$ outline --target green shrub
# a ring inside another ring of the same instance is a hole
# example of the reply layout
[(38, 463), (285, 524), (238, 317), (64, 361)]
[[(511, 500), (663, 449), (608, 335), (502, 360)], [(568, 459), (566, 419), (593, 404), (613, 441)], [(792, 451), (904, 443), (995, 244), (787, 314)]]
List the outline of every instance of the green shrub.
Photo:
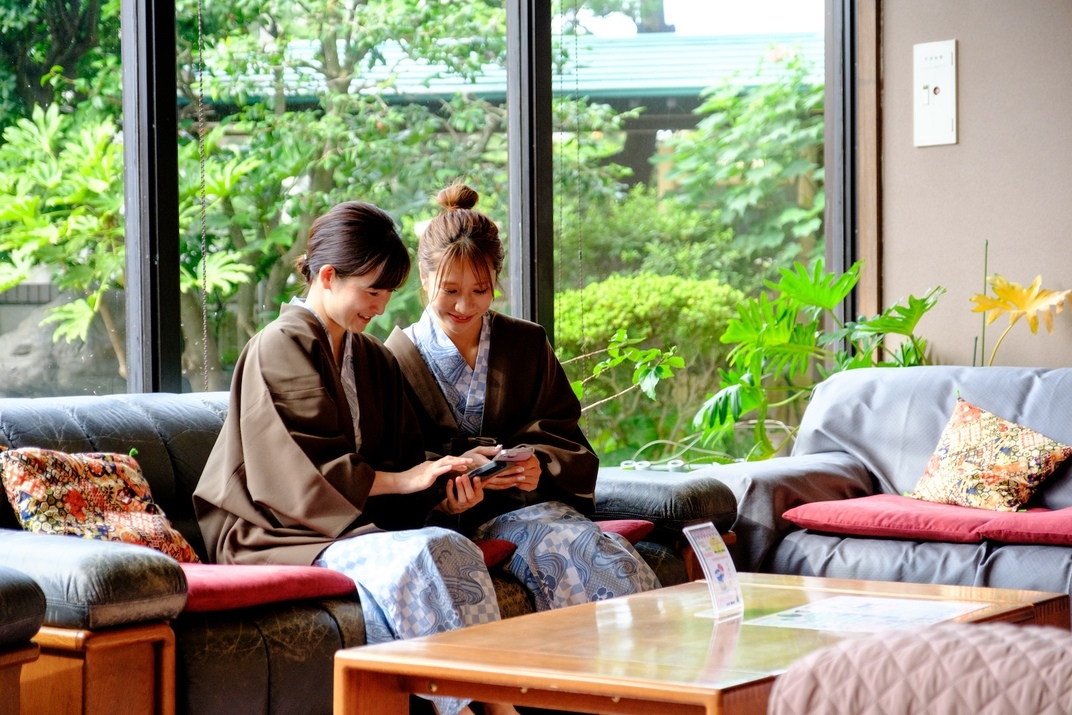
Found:
[(655, 191), (643, 185), (636, 185), (623, 197), (605, 200), (589, 200), (585, 203), (569, 200), (557, 210), (556, 221), (559, 229), (555, 255), (557, 273), (561, 276), (574, 276), (577, 282), (572, 288), (604, 279), (611, 274), (630, 273), (649, 273), (697, 278), (724, 278), (740, 264), (737, 255), (731, 251), (732, 232), (723, 225), (718, 211), (690, 209), (677, 200), (657, 197)]
[[(630, 457), (648, 442), (684, 434), (693, 416), (717, 380), (718, 367), (725, 365), (726, 346), (719, 341), (734, 313), (734, 307), (743, 297), (741, 292), (714, 279), (704, 280), (646, 273), (633, 276), (617, 275), (581, 289), (559, 292), (555, 302), (556, 348), (571, 380), (578, 380), (588, 375), (601, 356), (574, 359), (603, 348), (618, 329), (625, 328), (631, 337), (644, 337), (643, 344), (668, 349), (674, 345), (687, 366), (673, 379), (659, 385), (655, 402), (635, 391), (586, 411), (582, 426), (604, 464), (615, 464)], [(582, 405), (593, 404), (630, 386), (631, 374), (624, 364), (620, 369), (609, 371), (586, 383)], [(645, 458), (656, 458), (661, 451), (645, 451)]]

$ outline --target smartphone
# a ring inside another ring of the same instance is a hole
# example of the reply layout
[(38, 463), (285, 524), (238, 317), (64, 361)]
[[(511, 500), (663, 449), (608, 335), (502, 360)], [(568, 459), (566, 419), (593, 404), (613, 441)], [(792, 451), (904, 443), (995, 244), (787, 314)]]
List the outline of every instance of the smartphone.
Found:
[(519, 462), (528, 460), (533, 454), (533, 449), (526, 447), (516, 447), (502, 450), (493, 457), (494, 461), (501, 462)]
[(508, 461), (501, 461), (496, 459), (472, 470), (467, 473), (469, 477), (487, 477), (507, 467), (512, 466), (512, 462)]

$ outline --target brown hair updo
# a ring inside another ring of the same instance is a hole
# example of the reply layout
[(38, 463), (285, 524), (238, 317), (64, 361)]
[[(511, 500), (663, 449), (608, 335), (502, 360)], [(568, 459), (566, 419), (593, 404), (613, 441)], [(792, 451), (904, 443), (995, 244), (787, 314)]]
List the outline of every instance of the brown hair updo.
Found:
[(372, 288), (395, 291), (406, 282), (410, 269), (410, 256), (396, 230), (393, 219), (385, 212), (372, 204), (358, 201), (351, 201), (336, 205), (313, 222), (309, 230), (306, 253), (294, 263), (308, 286), (324, 265), (332, 265), (339, 277), (363, 276), (378, 270), (379, 274)]
[(463, 183), (455, 183), (439, 192), (435, 200), (444, 210), (430, 221), (420, 238), (417, 255), (420, 269), (426, 275), (436, 272), (440, 279), (444, 272), (460, 260), (471, 265), (478, 278), (492, 285), (496, 283), (503, 264), (504, 252), (495, 223), (485, 214), (473, 209), (479, 199), (478, 193)]

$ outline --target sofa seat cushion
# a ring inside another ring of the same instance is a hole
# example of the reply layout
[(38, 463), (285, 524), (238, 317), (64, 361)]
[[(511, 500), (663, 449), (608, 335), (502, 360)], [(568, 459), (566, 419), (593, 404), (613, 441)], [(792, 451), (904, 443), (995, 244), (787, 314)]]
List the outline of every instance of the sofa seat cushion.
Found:
[(879, 494), (851, 499), (816, 502), (800, 505), (785, 512), (782, 517), (797, 526), (832, 534), (964, 543), (974, 543), (984, 541), (979, 529), (998, 516), (998, 512), (961, 506), (928, 502), (891, 494)]
[(16, 644), (21, 645), (27, 643), (37, 632), (44, 623), (46, 604), (44, 593), (34, 580), (22, 572), (8, 568), (0, 567), (0, 650)]
[(598, 524), (604, 533), (613, 533), (618, 534), (625, 538), (630, 544), (635, 545), (653, 531), (655, 525), (651, 521), (638, 519), (615, 519), (611, 520), (598, 521)]
[(483, 556), (484, 563), (487, 568), (491, 568), (502, 563), (511, 557), (517, 548), (515, 543), (502, 539), (479, 539), (474, 542), (481, 551)]
[(182, 568), (188, 582), (185, 612), (207, 612), (237, 609), (285, 601), (348, 596), (355, 593), (357, 587), (347, 575), (330, 569), (312, 566), (265, 564), (247, 565), (231, 565), (184, 563)]
[[(324, 567), (275, 564), (220, 564), (182, 563), (181, 567), (186, 577), (187, 585), (187, 597), (184, 612), (216, 612), (290, 601), (347, 597), (356, 594), (356, 586), (353, 580), (345, 574)], [(482, 552), (485, 564), (490, 568), (508, 559), (516, 549), (516, 545), (509, 541), (498, 539), (486, 539), (474, 542)]]
[(171, 619), (181, 613), (185, 604), (187, 584), (179, 562), (155, 550), (131, 544), (0, 529), (0, 566), (17, 569), (36, 581), (46, 596), (45, 625), (92, 630), (107, 627)]
[(1058, 510), (1038, 509), (1029, 509), (1023, 512), (1003, 513), (996, 516), (979, 529), (980, 536), (993, 541), (1012, 544), (1040, 544), (1060, 546), (1072, 546), (1072, 507)]
[(985, 540), (1008, 544), (1072, 546), (1072, 507), (1058, 510), (1035, 508), (1017, 512), (995, 512), (989, 510), (920, 501), (896, 495), (882, 494), (851, 499), (808, 503), (786, 511), (783, 516), (787, 521), (804, 528), (829, 534), (959, 543), (979, 543)]
[(32, 447), (0, 451), (0, 470), (7, 496), (22, 527), (34, 533), (68, 535), (138, 544), (156, 549), (180, 561), (195, 562), (199, 560), (194, 550), (182, 534), (172, 527), (161, 508), (155, 503), (139, 466), (132, 456), (112, 453), (72, 453)]

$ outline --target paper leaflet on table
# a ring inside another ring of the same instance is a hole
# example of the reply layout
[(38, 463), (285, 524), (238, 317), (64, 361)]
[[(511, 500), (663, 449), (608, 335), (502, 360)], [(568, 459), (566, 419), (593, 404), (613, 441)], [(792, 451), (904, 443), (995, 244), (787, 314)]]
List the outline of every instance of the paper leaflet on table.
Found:
[(712, 522), (685, 527), (683, 531), (702, 567), (712, 600), (713, 610), (695, 614), (699, 616), (712, 617), (720, 620), (740, 616), (744, 610), (742, 591), (735, 567), (723, 540)]

